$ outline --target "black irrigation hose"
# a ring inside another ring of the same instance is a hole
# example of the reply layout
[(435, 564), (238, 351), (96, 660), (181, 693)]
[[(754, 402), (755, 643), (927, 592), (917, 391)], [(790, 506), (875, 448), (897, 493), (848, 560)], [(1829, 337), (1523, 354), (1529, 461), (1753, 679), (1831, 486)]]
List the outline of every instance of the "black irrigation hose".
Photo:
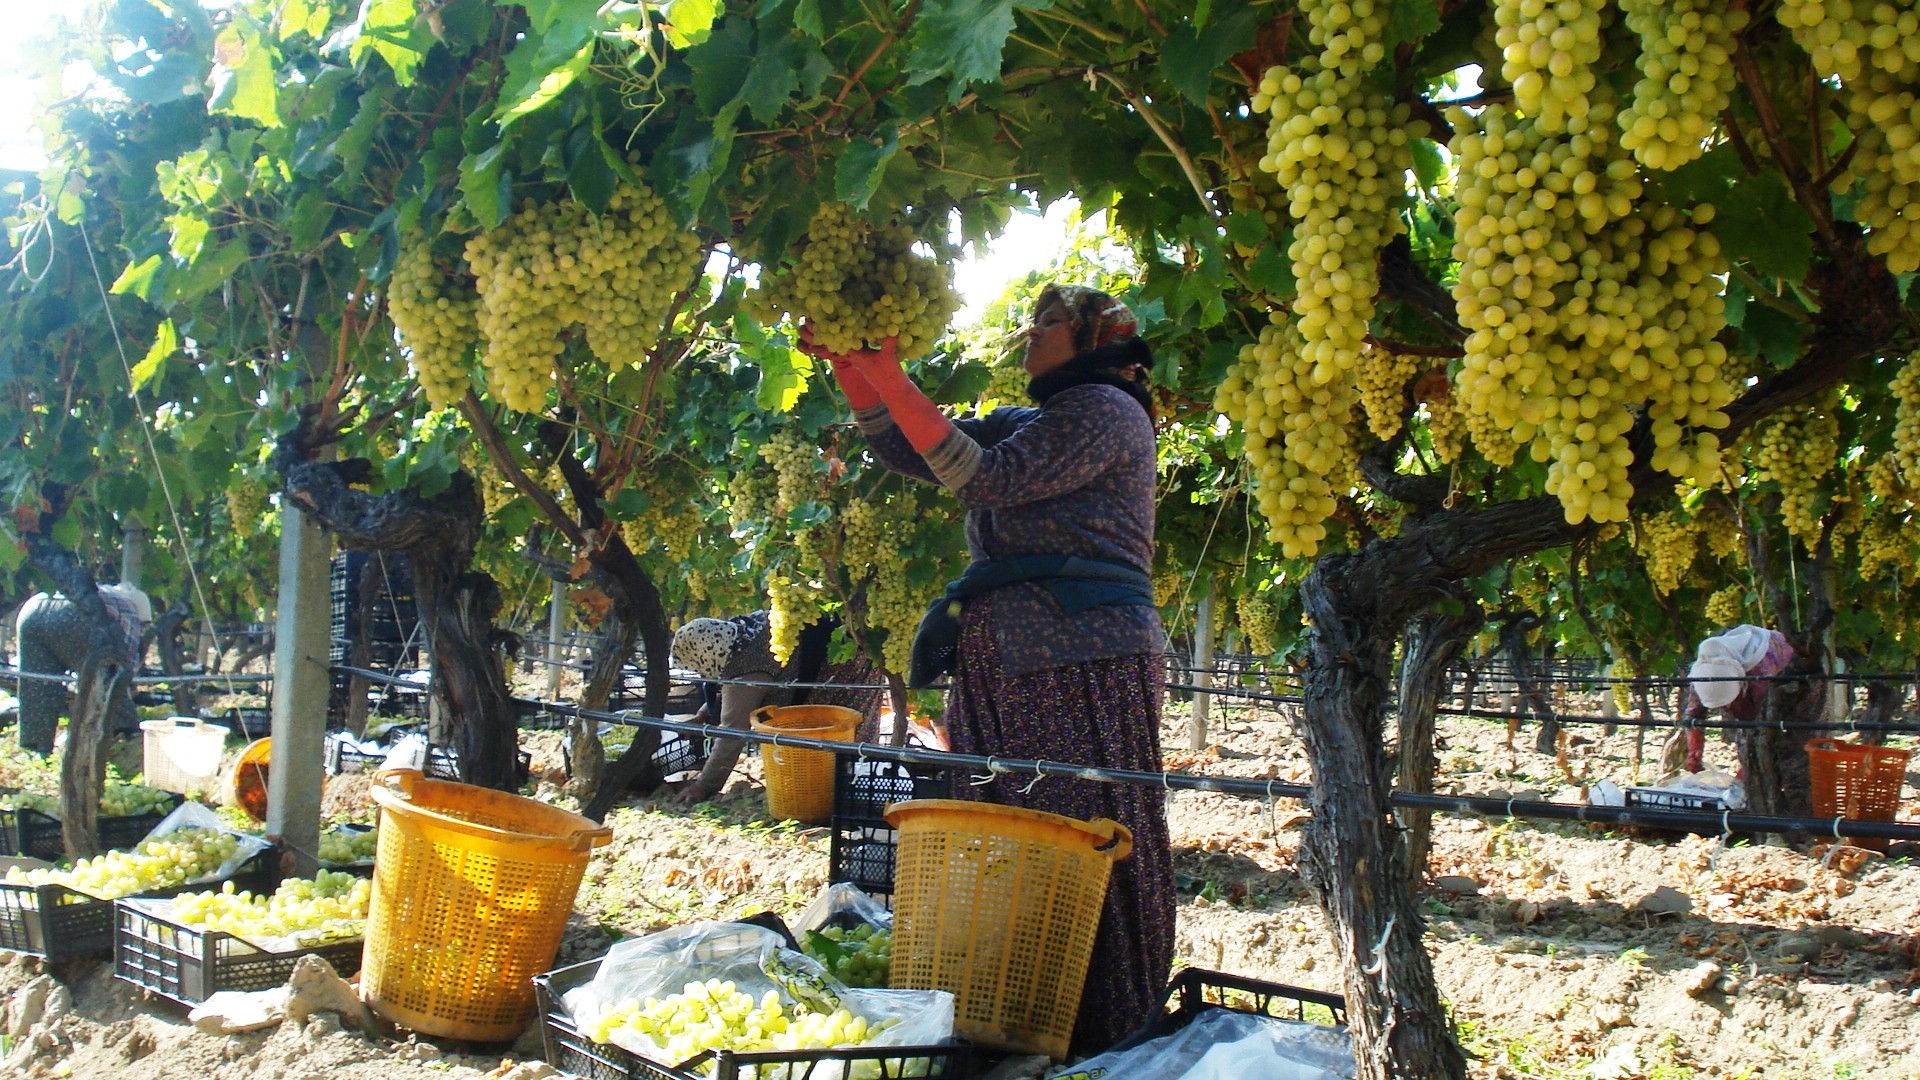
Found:
[[(1671, 721), (1623, 717), (1614, 718), (1567, 714), (1552, 714), (1549, 718), (1558, 723), (1568, 725), (1639, 727), (1655, 728), (1694, 727), (1704, 730), (1870, 731), (1920, 734), (1920, 725), (1869, 722), (1843, 723), (1732, 721), (1678, 725)], [(1165, 689), (1208, 693), (1214, 696), (1243, 699), (1275, 704), (1302, 705), (1304, 697), (1261, 693), (1232, 687), (1205, 687), (1192, 684), (1167, 683)], [(1442, 706), (1435, 710), (1439, 714), (1493, 720), (1535, 721), (1541, 718), (1530, 712), (1473, 709)]]
[[(272, 682), (274, 677), (271, 673), (261, 674), (235, 674), (229, 675), (217, 674), (139, 676), (130, 681), (136, 686), (209, 683), (251, 683)], [(77, 676), (69, 674), (56, 674), (24, 671), (18, 668), (0, 667), (0, 681), (5, 679), (56, 682), (68, 684), (77, 683)]]
[[(681, 733), (832, 752), (867, 759), (980, 770), (974, 777), (981, 784), (1002, 775), (1066, 778), (1135, 785), (1169, 790), (1206, 791), (1260, 799), (1312, 799), (1308, 785), (1261, 780), (1100, 768), (1059, 762), (963, 754), (865, 743), (852, 744), (631, 715), (623, 716), (560, 702), (515, 698), (516, 702), (559, 714)], [(1391, 796), (1393, 806), (1481, 816), (1664, 828), (1709, 834), (1760, 833), (1803, 833), (1825, 836), (1920, 841), (1920, 824), (1824, 818), (1804, 818), (1613, 807), (1469, 796), (1416, 794), (1395, 791)], [(389, 678), (363, 669), (337, 669), (370, 677)]]

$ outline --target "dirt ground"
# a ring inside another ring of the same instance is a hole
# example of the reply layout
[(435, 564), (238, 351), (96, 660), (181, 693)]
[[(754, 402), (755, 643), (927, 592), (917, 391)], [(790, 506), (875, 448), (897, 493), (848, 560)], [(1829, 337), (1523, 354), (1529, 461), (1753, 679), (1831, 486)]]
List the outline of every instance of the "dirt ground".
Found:
[[(1611, 1080), (1920, 1078), (1920, 873), (1911, 844), (1880, 855), (1846, 847), (1724, 844), (1719, 837), (1638, 838), (1581, 827), (1441, 817), (1435, 821), (1434, 884), (1423, 899), (1438, 982), (1461, 1027), (1477, 1078)], [(12, 1004), (0, 1048), (0, 1076), (348, 1080), (427, 1075), (532, 1079), (545, 1075), (534, 1032), (512, 1047), (477, 1047), (340, 1032), (326, 1017), (244, 1037), (202, 1036), (184, 1023), (181, 1010), (114, 980), (104, 964), (46, 969), (36, 958), (13, 956), (0, 963), (0, 998), (50, 972), (72, 998), (60, 1015), (29, 1017)], [(593, 860), (557, 963), (595, 958), (615, 939), (701, 919), (798, 910), (827, 883), (827, 831), (766, 821), (757, 760), (746, 757), (729, 791), (713, 804), (687, 809), (668, 798), (645, 799), (614, 813), (615, 842)], [(1170, 806), (1180, 885), (1177, 961), (1333, 992), (1342, 988), (1323, 918), (1294, 871), (1299, 807), (1203, 793), (1177, 793)], [(1633, 780), (1633, 732), (1580, 728), (1564, 768), (1498, 723), (1442, 717), (1442, 789), (1574, 800), (1584, 782)], [(1213, 774), (1305, 780), (1305, 756), (1282, 714), (1230, 705), (1216, 710), (1208, 752), (1168, 752), (1169, 765)], [(528, 732), (536, 773), (558, 769), (560, 735)], [(1184, 706), (1169, 708), (1164, 745), (1187, 744)], [(348, 783), (329, 792), (329, 807), (348, 806), (362, 796)], [(1708, 760), (1731, 769), (1731, 748), (1714, 742)], [(1920, 818), (1913, 775), (1902, 817)]]

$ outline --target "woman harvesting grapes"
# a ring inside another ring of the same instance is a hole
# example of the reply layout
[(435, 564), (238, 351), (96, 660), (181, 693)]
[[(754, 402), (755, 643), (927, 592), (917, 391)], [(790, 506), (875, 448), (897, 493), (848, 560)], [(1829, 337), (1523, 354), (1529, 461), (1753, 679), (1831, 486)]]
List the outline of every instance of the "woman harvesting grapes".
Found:
[[(1008, 406), (979, 419), (947, 419), (903, 372), (891, 337), (868, 349), (831, 352), (804, 334), (810, 352), (829, 360), (877, 459), (894, 471), (944, 486), (966, 507), (971, 566), (929, 612), (914, 643), (911, 682), (918, 687), (951, 670), (947, 721), (954, 751), (1157, 772), (1162, 765), (1158, 736), (1164, 636), (1151, 590), (1156, 464), (1154, 423), (1147, 381), (1152, 358), (1127, 307), (1095, 289), (1049, 285), (1036, 302), (1024, 363), (1038, 408)], [(1164, 808), (1156, 792), (1089, 781), (1048, 779), (1035, 784), (999, 782), (969, 791), (1000, 803), (1083, 818), (1112, 817), (1134, 832), (1134, 856), (1114, 867), (1072, 1045), (1078, 1054), (1102, 1050), (1152, 1017), (1169, 970), (1174, 930), (1174, 885)]]

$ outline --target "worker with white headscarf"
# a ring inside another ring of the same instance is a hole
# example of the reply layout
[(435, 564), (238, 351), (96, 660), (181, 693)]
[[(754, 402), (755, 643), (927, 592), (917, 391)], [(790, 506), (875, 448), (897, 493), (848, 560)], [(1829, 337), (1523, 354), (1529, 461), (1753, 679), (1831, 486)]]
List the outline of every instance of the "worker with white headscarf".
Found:
[(1753, 625), (1741, 625), (1702, 641), (1688, 675), (1690, 686), (1688, 703), (1683, 715), (1688, 726), (1685, 770), (1696, 773), (1703, 767), (1704, 733), (1697, 725), (1708, 717), (1711, 710), (1722, 709), (1727, 719), (1744, 722), (1756, 719), (1772, 678), (1793, 660), (1795, 652), (1782, 633)]

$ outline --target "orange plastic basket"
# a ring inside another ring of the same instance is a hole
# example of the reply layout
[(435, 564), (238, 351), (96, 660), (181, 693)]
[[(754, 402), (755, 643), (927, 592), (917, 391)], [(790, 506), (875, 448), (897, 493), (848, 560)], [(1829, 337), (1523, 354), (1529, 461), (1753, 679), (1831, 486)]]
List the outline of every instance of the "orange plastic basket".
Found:
[(955, 995), (955, 1031), (984, 1046), (1065, 1060), (1114, 862), (1126, 858), (1133, 846), (1130, 831), (1109, 819), (1086, 821), (1030, 810), (959, 800), (918, 800), (894, 804), (885, 815), (898, 831), (891, 986), (898, 988), (947, 990)]
[[(763, 745), (761, 751), (769, 812), (775, 819), (789, 819), (810, 825), (828, 822), (832, 809), (835, 758), (832, 752)], [(795, 736), (825, 741), (852, 742), (862, 715), (851, 709), (828, 705), (766, 707), (754, 712), (749, 723), (754, 732)]]
[[(1893, 748), (1850, 743), (1822, 737), (1806, 743), (1810, 767), (1811, 799), (1815, 816), (1877, 821), (1895, 820), (1911, 751)], [(1849, 839), (1857, 845), (1883, 851), (1886, 841)]]
[(381, 812), (361, 985), (371, 1009), (390, 1022), (428, 1035), (479, 1042), (511, 1041), (523, 1031), (535, 1007), (533, 977), (551, 967), (591, 851), (611, 840), (611, 830), (578, 815), (514, 794), (424, 777), (419, 771), (376, 772), (371, 792)]

